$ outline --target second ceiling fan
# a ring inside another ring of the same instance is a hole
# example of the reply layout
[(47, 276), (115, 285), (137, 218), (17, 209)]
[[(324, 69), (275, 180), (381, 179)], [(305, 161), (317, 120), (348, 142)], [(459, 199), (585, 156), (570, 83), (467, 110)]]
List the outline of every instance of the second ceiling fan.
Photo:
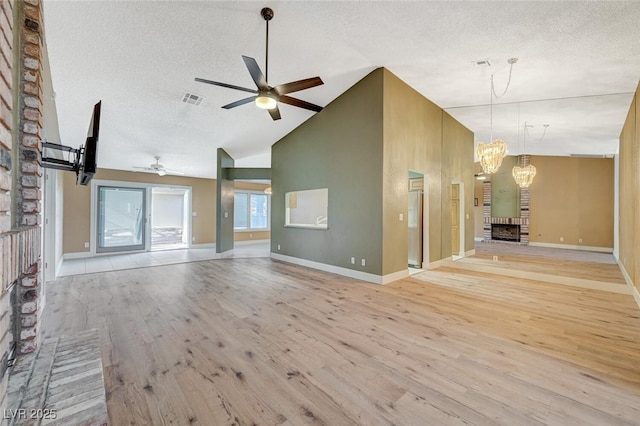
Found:
[(266, 23), (266, 40), (265, 73), (263, 74), (255, 59), (244, 55), (242, 57), (249, 72), (253, 80), (256, 85), (257, 89), (251, 89), (225, 83), (199, 78), (195, 78), (195, 81), (219, 86), (251, 93), (255, 95), (221, 106), (225, 109), (229, 109), (255, 101), (256, 106), (267, 110), (273, 120), (279, 120), (281, 117), (278, 105), (279, 102), (317, 112), (321, 111), (322, 107), (287, 95), (287, 94), (303, 90), (323, 84), (319, 76), (283, 84), (273, 87), (268, 84), (268, 56), (269, 22), (274, 16), (273, 10), (265, 7), (261, 11), (261, 15)]

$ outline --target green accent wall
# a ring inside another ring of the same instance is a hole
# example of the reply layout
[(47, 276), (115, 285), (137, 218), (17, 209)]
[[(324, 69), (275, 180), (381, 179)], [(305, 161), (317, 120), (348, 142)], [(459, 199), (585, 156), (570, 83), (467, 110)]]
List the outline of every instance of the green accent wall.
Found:
[(221, 148), (217, 149), (217, 176), (216, 185), (217, 183), (216, 202), (216, 253), (222, 253), (232, 249), (234, 246), (234, 231), (233, 227), (234, 207), (234, 181), (228, 178), (225, 168), (234, 168), (234, 159)]
[[(382, 273), (382, 207), (383, 71), (378, 68), (324, 108), (322, 112), (315, 115), (272, 146), (272, 195), (271, 252), (379, 275)], [(285, 228), (285, 192), (328, 187), (328, 230)], [(357, 258), (354, 266), (350, 261), (351, 257)], [(366, 259), (366, 266), (361, 266), (361, 259)]]
[[(473, 249), (473, 134), (441, 109), (383, 67), (372, 72), (314, 116), (272, 146), (272, 252), (279, 254), (383, 276), (408, 270), (408, 180), (410, 171), (424, 175), (429, 208), (429, 263), (451, 256), (451, 211), (450, 188), (453, 181), (465, 187), (463, 212), (468, 214), (464, 251)], [(285, 192), (317, 188), (329, 188), (328, 230), (285, 228)], [(361, 259), (366, 259), (366, 266), (361, 266)], [(349, 261), (355, 256), (355, 265)]]
[(509, 218), (513, 218), (520, 217), (520, 189), (512, 175), (512, 170), (518, 161), (518, 156), (506, 156), (503, 160), (501, 167), (496, 173), (491, 175), (491, 211), (492, 217)]

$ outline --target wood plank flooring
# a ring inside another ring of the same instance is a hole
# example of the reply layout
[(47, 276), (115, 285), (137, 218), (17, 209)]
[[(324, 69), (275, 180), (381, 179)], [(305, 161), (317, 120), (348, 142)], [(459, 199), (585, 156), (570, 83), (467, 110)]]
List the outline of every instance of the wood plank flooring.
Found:
[(519, 245), (513, 244), (477, 242), (475, 246), (475, 255), (465, 259), (487, 265), (492, 265), (493, 256), (498, 256), (501, 267), (537, 273), (552, 274), (559, 276), (599, 281), (607, 283), (626, 285), (626, 282), (612, 254), (608, 253), (577, 250), (560, 249), (536, 246)]
[(68, 277), (49, 284), (43, 323), (45, 337), (98, 328), (100, 332), (110, 425), (276, 425), (318, 424), (323, 425), (419, 425), (432, 424), (579, 425), (640, 424), (640, 312), (631, 296), (446, 268), (419, 274), (384, 287), (262, 258), (216, 260)]

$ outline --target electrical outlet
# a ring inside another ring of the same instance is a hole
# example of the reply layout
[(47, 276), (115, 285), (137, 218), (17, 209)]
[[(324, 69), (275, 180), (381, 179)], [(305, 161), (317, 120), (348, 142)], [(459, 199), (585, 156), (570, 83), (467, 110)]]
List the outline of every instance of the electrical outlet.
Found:
[(281, 247), (279, 243), (277, 246), (277, 250), (280, 251)]
[(493, 256), (493, 261), (498, 261), (498, 256), (493, 255), (495, 256)]
[(90, 243), (89, 242), (85, 242), (84, 244), (84, 248), (88, 248), (90, 247)]
[(469, 220), (470, 218), (470, 216), (467, 212), (466, 217), (466, 219)]
[(253, 234), (251, 232), (249, 235), (250, 240), (251, 239), (253, 238)]
[(355, 264), (355, 257), (351, 257), (351, 264)]
[(361, 266), (364, 266), (362, 267), (366, 266), (366, 261), (363, 257), (363, 259), (361, 259)]
[(581, 244), (583, 243), (583, 239), (581, 238), (577, 241)]
[(564, 242), (564, 237), (560, 237), (560, 242)]
[(403, 221), (404, 217), (403, 213), (400, 213), (399, 216), (399, 221)]
[(197, 217), (197, 212), (193, 211), (195, 212), (192, 212), (192, 216), (195, 217)]
[(224, 212), (224, 217), (227, 218), (228, 218), (228, 212)]
[(192, 237), (192, 242), (195, 242), (196, 241), (196, 237)]

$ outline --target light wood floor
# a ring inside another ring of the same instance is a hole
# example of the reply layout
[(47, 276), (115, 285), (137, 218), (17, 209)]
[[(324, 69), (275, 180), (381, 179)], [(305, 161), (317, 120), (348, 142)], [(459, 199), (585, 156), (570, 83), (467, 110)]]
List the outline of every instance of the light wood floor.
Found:
[(398, 425), (503, 424), (611, 425), (640, 423), (640, 311), (631, 296), (446, 268), (425, 272), (386, 286), (378, 286), (262, 258), (216, 260), (68, 277), (49, 284), (43, 323), (46, 337), (96, 328), (101, 332), (110, 424), (295, 425), (394, 424)]

